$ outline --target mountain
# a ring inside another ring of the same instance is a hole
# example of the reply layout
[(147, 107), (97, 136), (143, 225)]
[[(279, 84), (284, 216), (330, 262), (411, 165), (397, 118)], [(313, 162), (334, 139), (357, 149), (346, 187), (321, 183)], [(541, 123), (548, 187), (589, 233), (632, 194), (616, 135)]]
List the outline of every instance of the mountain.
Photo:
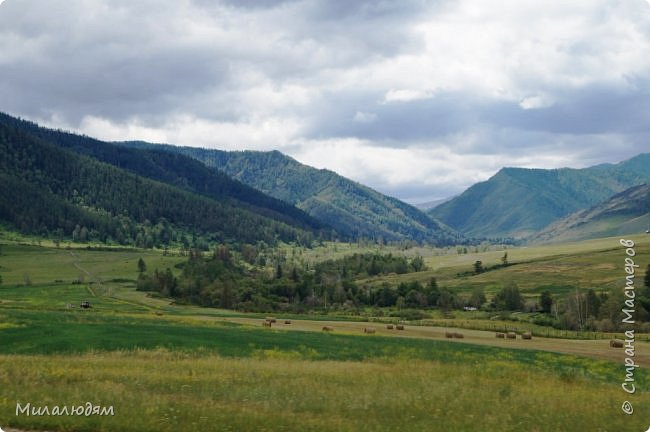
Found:
[(338, 232), (350, 236), (389, 240), (412, 240), (448, 244), (457, 242), (456, 234), (416, 208), (397, 199), (383, 195), (372, 189), (325, 169), (316, 169), (302, 164), (278, 151), (263, 152), (251, 151), (226, 151), (135, 142), (120, 143), (133, 148), (157, 148), (186, 155), (224, 172), (230, 176), (269, 195), (294, 205), (334, 228)]
[(650, 181), (650, 154), (642, 154), (618, 164), (605, 164), (583, 169), (572, 169), (566, 168), (549, 170), (541, 169), (504, 168), (487, 181), (475, 184), (457, 197), (429, 211), (429, 215), (440, 220), (455, 229), (467, 235), (486, 237), (512, 237), (521, 238), (533, 235), (552, 223), (575, 212), (592, 206), (630, 187)]
[(328, 227), (301, 210), (280, 200), (264, 194), (253, 188), (233, 179), (218, 171), (209, 168), (192, 158), (185, 156), (156, 149), (144, 150), (129, 148), (70, 133), (41, 127), (31, 122), (17, 119), (0, 113), (0, 122), (28, 133), (32, 136), (55, 145), (129, 171), (144, 177), (172, 185), (220, 201), (235, 201), (236, 205), (249, 208), (253, 211), (293, 225), (298, 225), (308, 229), (323, 229)]
[(0, 114), (0, 220), (10, 223), (22, 231), (46, 235), (66, 236), (141, 245), (166, 244), (183, 234), (206, 237), (218, 241), (256, 242), (260, 240), (272, 243), (279, 239), (286, 241), (308, 241), (321, 233), (322, 224), (301, 211), (220, 174), (187, 157), (161, 152), (129, 149), (71, 134), (40, 128), (34, 124)]
[(570, 241), (604, 237), (643, 233), (650, 228), (650, 185), (645, 184), (635, 186), (615, 195), (603, 202), (588, 209), (579, 211), (550, 225), (530, 240), (533, 242), (564, 241)]
[(415, 204), (415, 207), (423, 211), (431, 210), (432, 209), (444, 203), (449, 201), (455, 197), (446, 197), (448, 198), (443, 198), (430, 201), (417, 204)]

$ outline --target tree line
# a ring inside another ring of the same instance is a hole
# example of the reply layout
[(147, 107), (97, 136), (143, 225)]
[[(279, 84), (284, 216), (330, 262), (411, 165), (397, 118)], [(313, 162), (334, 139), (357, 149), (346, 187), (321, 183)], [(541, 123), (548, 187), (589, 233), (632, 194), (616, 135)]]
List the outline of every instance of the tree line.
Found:
[[(170, 269), (148, 273), (142, 269), (137, 284), (138, 289), (176, 298), (178, 302), (248, 311), (268, 312), (279, 311), (304, 312), (310, 310), (343, 310), (355, 313), (365, 307), (388, 308), (402, 310), (416, 310), (439, 309), (445, 311), (461, 309), (516, 312), (535, 312), (533, 322), (540, 325), (552, 326), (559, 329), (605, 331), (616, 331), (621, 318), (622, 292), (597, 292), (591, 289), (560, 297), (545, 289), (537, 296), (524, 295), (515, 283), (507, 282), (488, 300), (483, 288), (477, 287), (469, 293), (464, 293), (439, 285), (434, 277), (424, 283), (416, 280), (392, 285), (386, 282), (376, 285), (358, 282), (363, 279), (381, 275), (415, 273), (426, 269), (421, 257), (408, 258), (389, 254), (356, 254), (333, 260), (328, 260), (312, 266), (292, 266), (277, 264), (271, 273), (265, 267), (245, 265), (242, 259), (243, 253), (222, 245), (207, 254), (191, 250), (187, 261), (180, 266), (182, 270), (177, 279)], [(650, 264), (641, 290), (636, 319), (641, 322), (647, 321), (650, 303)]]

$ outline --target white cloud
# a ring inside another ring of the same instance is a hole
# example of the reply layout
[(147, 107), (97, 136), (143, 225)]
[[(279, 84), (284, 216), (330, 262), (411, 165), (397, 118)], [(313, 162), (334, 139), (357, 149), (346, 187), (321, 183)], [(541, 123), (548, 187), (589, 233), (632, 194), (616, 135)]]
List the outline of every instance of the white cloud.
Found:
[[(126, 123), (115, 123), (100, 117), (86, 116), (82, 121), (78, 129), (83, 133), (111, 141), (134, 140), (144, 140), (157, 143), (174, 143), (188, 146), (236, 150), (246, 149), (263, 150), (281, 149), (289, 144), (292, 136), (296, 135), (299, 128), (297, 122), (284, 118), (264, 118), (254, 120), (248, 123), (218, 122), (203, 120), (188, 116), (169, 117), (163, 126), (155, 127), (148, 126), (142, 120), (132, 119)], [(55, 122), (49, 122), (50, 126)]]
[(524, 98), (519, 102), (519, 106), (525, 110), (530, 109), (544, 108), (549, 107), (553, 105), (553, 100), (549, 97), (545, 95), (535, 95), (533, 96), (529, 96)]
[(390, 89), (386, 94), (384, 98), (384, 103), (393, 102), (406, 102), (424, 99), (428, 99), (433, 97), (433, 93), (428, 91), (417, 90), (409, 89), (404, 89), (398, 90)]

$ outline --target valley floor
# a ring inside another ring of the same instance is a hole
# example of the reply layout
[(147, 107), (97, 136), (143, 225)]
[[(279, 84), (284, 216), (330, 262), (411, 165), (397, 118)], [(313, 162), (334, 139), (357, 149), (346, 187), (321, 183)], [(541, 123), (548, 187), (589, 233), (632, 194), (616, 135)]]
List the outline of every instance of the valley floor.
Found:
[[(640, 367), (633, 372), (638, 391), (630, 396), (620, 388), (625, 376), (623, 349), (609, 348), (609, 334), (598, 334), (599, 339), (571, 339), (535, 337), (531, 340), (496, 339), (494, 331), (460, 328), (461, 321), (451, 319), (447, 327), (405, 324), (405, 330), (388, 330), (384, 321), (364, 322), (345, 317), (278, 315), (272, 328), (261, 327), (265, 315), (171, 304), (169, 299), (150, 297), (133, 289), (137, 260), (142, 255), (151, 266), (172, 267), (183, 259), (149, 251), (70, 251), (32, 246), (4, 245), (0, 263), (5, 279), (0, 289), (0, 429), (28, 431), (275, 431), (643, 431), (650, 425), (650, 344), (639, 334), (634, 360)], [(88, 403), (114, 407), (114, 416), (16, 415), (17, 403), (34, 407), (75, 406)], [(90, 299), (93, 309), (67, 309), (64, 305)], [(628, 399), (636, 410), (629, 416), (622, 413), (621, 404)], [(447, 339), (447, 331), (462, 333), (464, 339)], [(363, 334), (364, 327), (374, 327), (375, 334)], [(333, 327), (333, 332), (322, 332), (322, 326)], [(446, 261), (466, 259), (462, 257), (444, 257)], [(531, 257), (539, 250), (526, 250)], [(82, 277), (84, 282), (70, 283)]]

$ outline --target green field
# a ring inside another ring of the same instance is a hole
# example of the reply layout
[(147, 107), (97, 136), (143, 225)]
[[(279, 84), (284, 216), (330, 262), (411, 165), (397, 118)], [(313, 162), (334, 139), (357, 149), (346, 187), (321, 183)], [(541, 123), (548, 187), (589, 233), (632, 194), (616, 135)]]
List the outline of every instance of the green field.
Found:
[[(598, 290), (621, 287), (624, 275), (623, 262), (626, 255), (617, 238), (608, 238), (573, 243), (515, 248), (504, 250), (463, 254), (451, 253), (439, 256), (423, 253), (428, 270), (422, 272), (372, 278), (362, 281), (371, 285), (379, 284), (388, 281), (393, 284), (415, 280), (425, 282), (435, 276), (440, 284), (468, 292), (477, 287), (483, 287), (487, 293), (494, 293), (507, 281), (515, 282), (522, 291), (537, 294), (545, 289), (549, 289), (555, 294), (561, 294), (576, 287), (585, 289), (592, 288)], [(647, 264), (650, 257), (650, 235), (636, 235), (626, 237), (634, 240), (638, 262)], [(507, 250), (510, 267), (473, 275), (458, 277), (459, 273), (472, 272), (473, 264), (478, 260), (488, 267), (500, 264), (500, 259)]]
[[(467, 331), (465, 341), (447, 341), (435, 327), (411, 325), (400, 335), (380, 329), (374, 336), (361, 333), (366, 317), (304, 315), (290, 326), (268, 329), (259, 324), (263, 315), (172, 304), (169, 299), (150, 297), (134, 290), (138, 258), (143, 257), (149, 268), (172, 268), (185, 258), (164, 255), (159, 251), (69, 249), (12, 243), (1, 246), (0, 270), (3, 280), (0, 290), (0, 427), (55, 431), (396, 431), (575, 431), (642, 431), (650, 425), (650, 370), (645, 366), (634, 371), (638, 392), (629, 396), (619, 387), (624, 375), (622, 351), (611, 351), (606, 341), (583, 341), (584, 354), (568, 355), (577, 341), (539, 338), (528, 349), (520, 339), (510, 349), (479, 331)], [(463, 280), (453, 276), (477, 259), (496, 264), (503, 250), (463, 254), (443, 254), (435, 249), (416, 251), (427, 259), (428, 272), (451, 284), (498, 284), (506, 278), (522, 278), (520, 285), (531, 294), (542, 285), (599, 284), (621, 280), (623, 252), (613, 238), (567, 245), (507, 249), (514, 265)], [(80, 405), (90, 401), (93, 405), (114, 406), (115, 416), (15, 416), (16, 404), (30, 402), (33, 406)], [(329, 244), (315, 250), (302, 250), (294, 256), (317, 261), (343, 253), (354, 253), (357, 245)], [(463, 327), (467, 316), (459, 312), (454, 319), (437, 318), (429, 324)], [(650, 350), (639, 334), (638, 361), (644, 365)], [(650, 242), (641, 236), (636, 250), (640, 257), (648, 257)], [(633, 403), (637, 411), (629, 417), (619, 408), (625, 399)], [(320, 332), (320, 319), (335, 327), (334, 334)], [(85, 300), (92, 302), (92, 309), (66, 308)], [(429, 276), (417, 274), (386, 276), (382, 280)], [(394, 248), (393, 253), (415, 253)]]

